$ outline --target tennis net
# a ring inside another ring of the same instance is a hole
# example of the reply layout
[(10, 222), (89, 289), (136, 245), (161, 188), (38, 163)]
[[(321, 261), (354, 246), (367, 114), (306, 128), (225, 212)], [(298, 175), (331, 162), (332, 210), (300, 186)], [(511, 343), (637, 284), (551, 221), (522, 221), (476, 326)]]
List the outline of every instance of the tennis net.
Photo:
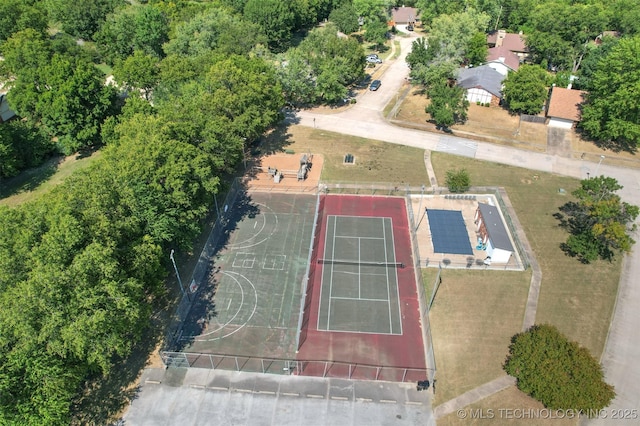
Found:
[(386, 262), (364, 261), (347, 260), (335, 259), (319, 259), (316, 261), (320, 264), (331, 264), (354, 265), (377, 266), (389, 267), (404, 268), (405, 264), (401, 262)]

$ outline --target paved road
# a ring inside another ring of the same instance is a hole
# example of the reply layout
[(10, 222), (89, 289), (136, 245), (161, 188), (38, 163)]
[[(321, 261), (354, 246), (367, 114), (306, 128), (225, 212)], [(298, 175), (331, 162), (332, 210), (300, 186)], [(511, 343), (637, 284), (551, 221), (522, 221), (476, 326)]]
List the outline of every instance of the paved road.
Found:
[[(614, 177), (624, 188), (619, 192), (625, 201), (640, 206), (640, 171), (633, 169), (609, 166), (606, 159), (600, 164), (542, 153), (536, 153), (509, 147), (475, 141), (442, 133), (433, 133), (397, 127), (388, 123), (381, 114), (386, 102), (391, 101), (396, 94), (390, 91), (368, 93), (358, 99), (358, 103), (343, 112), (329, 116), (307, 111), (298, 112), (293, 120), (304, 126), (313, 126), (314, 120), (316, 128), (372, 139), (431, 150), (472, 157), (481, 160), (505, 164), (583, 179), (596, 174)], [(606, 380), (615, 386), (617, 395), (609, 409), (609, 414), (625, 412), (616, 410), (638, 410), (634, 424), (640, 424), (640, 347), (640, 339), (636, 338), (640, 325), (640, 284), (640, 249), (638, 245), (625, 259), (624, 270), (620, 281), (616, 306), (602, 360)], [(400, 88), (409, 72), (403, 61), (398, 61), (381, 76), (383, 87)], [(621, 421), (608, 414), (606, 419), (602, 418), (588, 421), (590, 424), (599, 425), (617, 424)], [(408, 52), (412, 39), (402, 39), (403, 57)], [(640, 243), (640, 232), (634, 237)], [(377, 94), (380, 99), (372, 101)]]

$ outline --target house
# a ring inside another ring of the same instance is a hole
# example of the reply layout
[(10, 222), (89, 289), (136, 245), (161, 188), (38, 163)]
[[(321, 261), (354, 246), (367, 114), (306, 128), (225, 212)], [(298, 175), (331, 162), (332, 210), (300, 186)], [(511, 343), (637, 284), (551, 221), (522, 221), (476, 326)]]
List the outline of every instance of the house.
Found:
[(418, 20), (418, 9), (411, 7), (406, 7), (393, 7), (391, 11), (392, 17), (392, 25), (396, 25), (415, 24), (415, 21)]
[(547, 125), (553, 127), (557, 127), (566, 129), (570, 129), (576, 125), (580, 120), (581, 113), (580, 106), (584, 101), (586, 92), (553, 86), (550, 98), (548, 102), (547, 111)]
[(457, 81), (457, 85), (467, 90), (466, 98), (471, 103), (488, 103), (495, 106), (499, 105), (502, 95), (502, 81), (507, 77), (488, 65), (482, 65), (484, 66), (461, 69), (458, 76)]
[(507, 263), (515, 251), (499, 211), (497, 207), (490, 204), (482, 203), (478, 203), (478, 207), (476, 211), (474, 221), (479, 237), (479, 241), (486, 246), (486, 250), (490, 263)]
[(508, 33), (504, 30), (498, 30), (488, 34), (487, 39), (487, 43), (490, 49), (496, 47), (503, 47), (507, 50), (514, 53), (518, 57), (520, 62), (524, 61), (529, 55), (529, 50), (525, 44), (525, 40), (522, 33), (517, 34), (513, 33)]
[(495, 46), (488, 49), (487, 62), (484, 64), (489, 66), (505, 76), (511, 71), (518, 71), (521, 61), (517, 54), (508, 49), (506, 46)]
[(16, 113), (10, 108), (6, 98), (6, 94), (0, 94), (0, 123), (6, 122), (7, 121), (15, 117)]

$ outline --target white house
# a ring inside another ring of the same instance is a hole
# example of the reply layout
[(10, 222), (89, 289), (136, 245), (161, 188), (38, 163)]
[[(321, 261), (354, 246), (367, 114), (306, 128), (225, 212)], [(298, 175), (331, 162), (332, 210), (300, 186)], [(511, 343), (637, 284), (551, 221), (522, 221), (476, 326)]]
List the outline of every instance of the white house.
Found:
[(484, 66), (462, 69), (458, 72), (457, 85), (467, 90), (466, 98), (471, 103), (488, 103), (492, 105), (497, 106), (502, 98), (502, 81), (506, 77), (488, 65), (482, 65)]
[(484, 203), (479, 203), (475, 215), (474, 219), (479, 237), (486, 246), (486, 251), (491, 263), (508, 263), (514, 252), (514, 249), (504, 224), (498, 208), (492, 205)]

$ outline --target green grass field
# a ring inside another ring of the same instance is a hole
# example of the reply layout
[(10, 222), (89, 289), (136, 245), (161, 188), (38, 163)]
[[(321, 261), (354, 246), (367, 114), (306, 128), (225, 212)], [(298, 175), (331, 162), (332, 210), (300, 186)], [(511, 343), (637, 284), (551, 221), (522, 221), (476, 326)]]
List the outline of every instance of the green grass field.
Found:
[(68, 157), (58, 157), (50, 159), (44, 164), (36, 168), (24, 171), (19, 175), (9, 179), (4, 180), (0, 189), (0, 204), (6, 205), (12, 207), (30, 201), (34, 200), (50, 191), (54, 187), (60, 184), (65, 179), (76, 171), (87, 167), (96, 159), (100, 157), (100, 152), (97, 151), (88, 156), (73, 155)]

